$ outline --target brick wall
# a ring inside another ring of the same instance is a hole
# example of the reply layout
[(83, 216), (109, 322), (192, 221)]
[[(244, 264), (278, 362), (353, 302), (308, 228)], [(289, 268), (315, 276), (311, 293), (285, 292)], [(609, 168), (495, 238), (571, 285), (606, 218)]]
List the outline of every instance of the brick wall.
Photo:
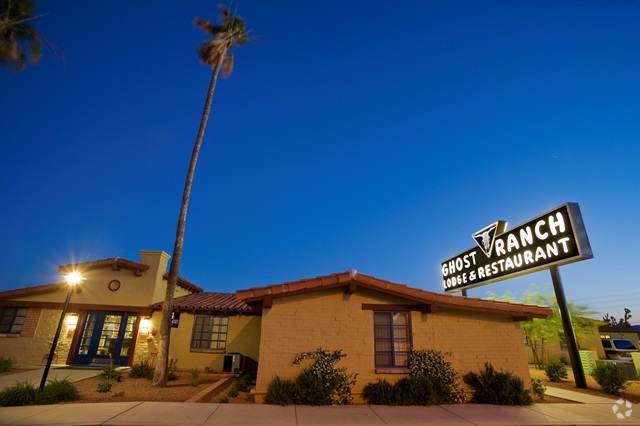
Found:
[[(374, 365), (373, 310), (362, 310), (362, 304), (406, 304), (411, 302), (382, 293), (361, 289), (352, 295), (345, 294), (342, 289), (332, 289), (274, 299), (272, 308), (263, 311), (258, 378), (256, 386), (257, 401), (261, 401), (269, 383), (275, 375), (282, 377), (293, 377), (301, 372), (301, 367), (293, 366), (292, 361), (297, 353), (314, 350), (320, 347), (331, 350), (340, 349), (348, 356), (338, 365), (346, 367), (349, 373), (358, 372), (358, 379), (353, 392), (357, 399), (366, 384), (382, 377), (392, 382), (403, 376), (395, 374), (377, 374)], [(411, 311), (413, 347), (417, 349), (436, 349), (443, 352), (452, 352), (447, 358), (460, 374), (481, 369), (487, 360), (498, 370), (512, 371), (529, 383), (529, 374), (521, 330), (509, 317), (461, 311), (441, 309), (437, 314), (423, 314), (417, 311)]]

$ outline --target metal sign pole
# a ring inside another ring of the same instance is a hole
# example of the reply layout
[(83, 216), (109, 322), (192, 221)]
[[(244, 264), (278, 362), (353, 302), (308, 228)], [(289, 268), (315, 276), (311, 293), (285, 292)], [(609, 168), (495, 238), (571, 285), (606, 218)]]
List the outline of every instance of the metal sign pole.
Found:
[(574, 331), (568, 306), (564, 292), (560, 275), (557, 266), (552, 266), (549, 268), (551, 276), (562, 322), (568, 350), (575, 381), (577, 388), (587, 388), (586, 380), (582, 364), (580, 358), (577, 342)]

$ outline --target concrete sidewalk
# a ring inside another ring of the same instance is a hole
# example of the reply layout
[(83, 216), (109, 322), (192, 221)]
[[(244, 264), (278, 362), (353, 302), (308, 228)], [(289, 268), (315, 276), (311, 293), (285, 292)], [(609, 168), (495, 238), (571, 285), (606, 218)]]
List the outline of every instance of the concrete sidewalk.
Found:
[[(0, 390), (14, 385), (18, 382), (30, 382), (39, 387), (45, 366), (16, 366), (12, 374), (0, 375)], [(48, 381), (53, 379), (60, 380), (68, 379), (73, 382), (96, 376), (100, 370), (96, 369), (69, 367), (65, 365), (56, 365), (52, 365), (47, 378)]]
[(445, 425), (449, 426), (496, 425), (640, 425), (640, 406), (634, 404), (628, 417), (617, 419), (610, 404), (539, 404), (526, 407), (517, 407), (467, 404), (419, 407), (368, 406), (364, 405), (315, 407), (307, 406), (281, 406), (253, 404), (219, 404), (136, 402), (115, 402), (96, 404), (74, 404), (0, 408), (0, 425), (228, 425), (281, 425), (285, 426), (306, 425)]
[[(417, 425), (601, 425), (640, 425), (640, 405), (619, 403), (612, 399), (547, 387), (547, 394), (579, 403), (540, 404), (524, 407), (467, 404), (417, 407), (368, 406), (364, 405), (320, 407), (300, 406), (278, 406), (254, 404), (216, 404), (194, 403), (138, 402), (84, 403), (0, 408), (0, 425), (250, 425), (385, 425), (394, 424)], [(39, 385), (44, 367), (33, 366), (14, 374), (0, 376), (0, 389), (14, 385), (16, 381), (29, 381)], [(65, 379), (75, 381), (95, 376), (99, 371), (56, 366), (51, 369), (48, 378)]]

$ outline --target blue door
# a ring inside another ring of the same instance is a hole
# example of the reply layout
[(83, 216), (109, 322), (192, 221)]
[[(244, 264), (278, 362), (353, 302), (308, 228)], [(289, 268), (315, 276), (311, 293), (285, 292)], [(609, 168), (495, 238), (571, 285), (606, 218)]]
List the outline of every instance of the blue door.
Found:
[(129, 358), (132, 354), (134, 335), (138, 315), (134, 313), (120, 312), (88, 311), (81, 332), (79, 341), (74, 359), (74, 364), (83, 365), (102, 365), (111, 363), (115, 365), (128, 365)]

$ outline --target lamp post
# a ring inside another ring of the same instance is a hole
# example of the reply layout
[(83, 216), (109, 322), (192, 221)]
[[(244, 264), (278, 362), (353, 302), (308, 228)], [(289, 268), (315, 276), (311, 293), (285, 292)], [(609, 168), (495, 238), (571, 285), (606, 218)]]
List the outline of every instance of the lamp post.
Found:
[(72, 272), (65, 276), (69, 288), (57, 328), (48, 357), (40, 385), (41, 391), (45, 386), (47, 378), (57, 347), (58, 341), (68, 306), (72, 293), (76, 285), (83, 279), (80, 273), (76, 272)]

